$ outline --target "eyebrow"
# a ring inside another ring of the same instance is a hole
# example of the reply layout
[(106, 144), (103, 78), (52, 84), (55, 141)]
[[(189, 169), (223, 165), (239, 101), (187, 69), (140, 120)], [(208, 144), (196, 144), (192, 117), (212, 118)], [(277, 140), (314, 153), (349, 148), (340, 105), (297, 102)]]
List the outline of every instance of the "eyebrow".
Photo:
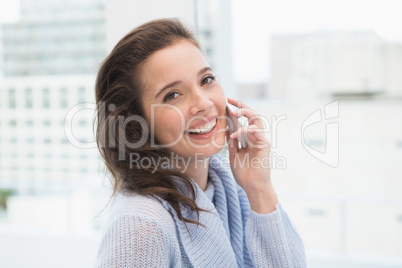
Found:
[[(160, 94), (164, 91), (168, 89), (176, 86), (182, 83), (182, 81), (178, 81), (180, 80), (176, 81), (175, 81), (165, 86), (156, 94), (155, 99), (157, 99)], [(199, 76), (203, 74), (208, 71), (212, 71), (211, 67), (208, 66), (201, 69), (197, 74), (197, 76)]]

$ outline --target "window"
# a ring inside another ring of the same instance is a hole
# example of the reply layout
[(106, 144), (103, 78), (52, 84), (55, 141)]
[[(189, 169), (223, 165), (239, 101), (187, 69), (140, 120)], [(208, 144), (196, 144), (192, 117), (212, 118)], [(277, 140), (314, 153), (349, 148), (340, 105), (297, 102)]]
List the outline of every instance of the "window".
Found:
[(32, 90), (31, 88), (27, 88), (26, 90), (25, 88), (25, 107), (29, 109), (31, 109), (33, 106), (33, 97)]
[(69, 173), (70, 171), (69, 167), (63, 167), (62, 170), (63, 173)]
[(81, 86), (78, 89), (78, 102), (81, 103), (86, 101), (86, 95), (85, 97), (86, 92), (85, 87)]
[(80, 127), (85, 127), (87, 123), (87, 121), (83, 119), (80, 119), (82, 120), (78, 120), (80, 121), (78, 122)]
[(10, 89), (9, 88), (8, 95), (8, 107), (11, 109), (15, 109), (16, 107), (16, 92), (14, 88)]
[(49, 88), (44, 88), (43, 91), (43, 108), (50, 108), (50, 92)]
[[(60, 107), (62, 108), (66, 108), (68, 107), (68, 103), (67, 88), (63, 87), (61, 88), (60, 89)], [(64, 125), (64, 120), (63, 123)]]
[(80, 172), (83, 173), (87, 173), (88, 171), (89, 170), (85, 167), (81, 167), (83, 168), (80, 168)]

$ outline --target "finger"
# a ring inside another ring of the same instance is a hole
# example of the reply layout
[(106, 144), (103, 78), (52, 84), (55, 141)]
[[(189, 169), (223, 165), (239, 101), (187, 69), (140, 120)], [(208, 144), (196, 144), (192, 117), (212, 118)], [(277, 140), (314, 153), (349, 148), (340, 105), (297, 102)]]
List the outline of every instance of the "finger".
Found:
[(247, 135), (247, 139), (248, 139), (247, 143), (248, 147), (258, 149), (270, 148), (270, 143), (266, 138), (264, 132), (255, 125), (251, 125), (246, 127), (239, 131), (241, 134), (236, 133), (237, 138), (238, 140), (242, 138), (243, 136), (241, 135)]
[(238, 140), (230, 137), (230, 133), (228, 132), (226, 132), (226, 136), (229, 150), (229, 155), (231, 160), (234, 155), (234, 154), (238, 152), (239, 150), (238, 144)]
[(251, 127), (252, 130), (254, 128), (259, 130), (255, 131), (252, 131), (248, 132), (248, 140), (249, 140), (248, 144), (252, 147), (257, 149), (270, 148), (270, 143), (267, 139), (263, 131), (256, 126), (254, 125), (252, 125), (248, 127), (249, 131)]
[(243, 107), (248, 109), (253, 110), (252, 108), (247, 105), (242, 101), (233, 99), (228, 97), (228, 102), (233, 105), (239, 108), (243, 108)]
[(260, 115), (255, 111), (247, 108), (241, 108), (235, 111), (231, 111), (231, 113), (232, 115), (237, 117), (244, 116), (247, 118), (250, 125), (253, 124), (257, 125), (259, 128), (263, 128), (263, 122)]
[(258, 141), (264, 141), (266, 140), (262, 130), (257, 126), (255, 125), (247, 125), (249, 126), (244, 126), (240, 128), (229, 136), (232, 138), (234, 138), (238, 139), (238, 137), (244, 134), (253, 133), (253, 135), (256, 139)]

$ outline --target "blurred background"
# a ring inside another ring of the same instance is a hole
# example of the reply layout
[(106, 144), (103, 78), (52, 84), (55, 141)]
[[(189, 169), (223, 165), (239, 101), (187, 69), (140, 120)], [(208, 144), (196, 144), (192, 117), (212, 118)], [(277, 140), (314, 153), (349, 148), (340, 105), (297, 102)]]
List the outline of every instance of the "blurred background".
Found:
[(178, 17), (195, 31), (207, 58), (228, 96), (243, 100), (267, 119), (267, 136), (271, 141), (274, 154), (273, 181), (281, 202), (302, 236), (306, 247), (308, 267), (402, 267), (402, 171), (398, 168), (402, 163), (402, 22), (398, 0), (277, 1), (269, 0), (168, 0), (133, 1), (113, 0), (0, 0), (0, 267), (92, 267), (95, 260), (112, 188), (94, 142), (93, 126), (94, 106), (94, 80), (100, 63), (121, 37), (131, 29), (149, 20), (164, 17)]

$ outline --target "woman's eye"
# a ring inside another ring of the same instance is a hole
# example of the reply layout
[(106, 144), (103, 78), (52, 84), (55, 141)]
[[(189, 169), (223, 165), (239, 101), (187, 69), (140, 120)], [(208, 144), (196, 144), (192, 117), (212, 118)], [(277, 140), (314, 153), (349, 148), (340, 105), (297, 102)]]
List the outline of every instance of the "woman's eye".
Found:
[(211, 75), (210, 75), (206, 77), (202, 80), (201, 85), (209, 84), (210, 83), (215, 80), (215, 77)]
[(163, 101), (172, 100), (170, 99), (175, 99), (174, 93), (175, 94), (180, 94), (176, 92), (172, 92), (168, 93), (164, 98)]

